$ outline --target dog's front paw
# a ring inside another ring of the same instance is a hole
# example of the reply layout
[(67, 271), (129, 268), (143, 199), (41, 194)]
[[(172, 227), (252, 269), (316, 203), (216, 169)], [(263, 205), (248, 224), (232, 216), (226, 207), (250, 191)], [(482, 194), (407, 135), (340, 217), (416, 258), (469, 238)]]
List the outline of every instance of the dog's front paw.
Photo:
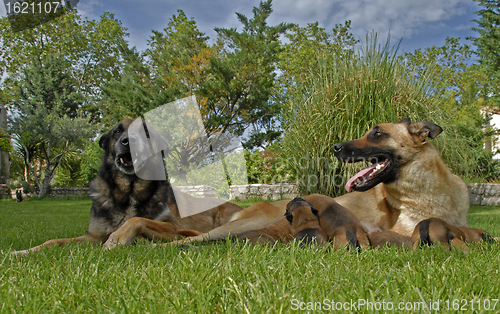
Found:
[(104, 244), (104, 249), (110, 250), (115, 248), (115, 247), (119, 245), (126, 246), (132, 244), (133, 238), (133, 237), (129, 239), (127, 236), (122, 234), (117, 231), (115, 231), (109, 236), (107, 240)]
[(114, 249), (117, 245), (118, 243), (119, 242), (110, 236), (107, 241), (103, 244), (103, 248), (109, 250)]

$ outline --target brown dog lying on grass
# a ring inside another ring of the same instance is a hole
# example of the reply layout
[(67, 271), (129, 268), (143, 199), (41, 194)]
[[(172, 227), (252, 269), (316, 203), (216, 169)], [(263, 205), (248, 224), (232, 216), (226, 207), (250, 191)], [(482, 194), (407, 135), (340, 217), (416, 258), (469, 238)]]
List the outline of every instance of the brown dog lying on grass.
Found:
[(372, 248), (381, 248), (385, 246), (396, 246), (400, 249), (411, 250), (412, 248), (412, 238), (392, 231), (381, 231), (379, 232), (372, 232), (368, 233), (368, 237)]
[(496, 242), (486, 231), (478, 229), (474, 229), (466, 227), (455, 227), (438, 218), (429, 218), (418, 223), (416, 226), (412, 236), (413, 247), (416, 249), (419, 245), (429, 245), (433, 243), (436, 243), (451, 249), (459, 248), (466, 252), (469, 250), (466, 243), (481, 242), (479, 241)]
[(299, 197), (297, 197), (287, 204), (285, 216), (290, 225), (290, 234), (300, 242), (301, 246), (308, 245), (312, 245), (325, 246), (329, 244), (328, 240), (328, 236), (321, 228), (318, 215), (318, 210), (313, 208), (311, 204), (305, 200)]

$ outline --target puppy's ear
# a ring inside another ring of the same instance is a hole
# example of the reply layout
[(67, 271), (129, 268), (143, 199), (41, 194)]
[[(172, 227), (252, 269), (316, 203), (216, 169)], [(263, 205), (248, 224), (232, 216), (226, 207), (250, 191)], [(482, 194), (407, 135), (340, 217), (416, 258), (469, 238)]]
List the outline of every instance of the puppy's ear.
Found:
[(318, 212), (319, 213), (317, 209), (311, 207), (312, 213), (316, 216), (318, 216)]
[(433, 139), (439, 135), (443, 130), (439, 125), (430, 122), (424, 121), (420, 121), (422, 122), (416, 122), (409, 125), (408, 124), (408, 129), (409, 133), (413, 135), (415, 138), (421, 142), (424, 142), (427, 137)]
[(106, 133), (107, 134), (102, 135), (99, 141), (99, 145), (102, 149), (106, 149), (108, 145), (110, 137), (110, 132)]
[(293, 215), (288, 212), (287, 211), (284, 215), (289, 222), (290, 223), (292, 223), (293, 219)]

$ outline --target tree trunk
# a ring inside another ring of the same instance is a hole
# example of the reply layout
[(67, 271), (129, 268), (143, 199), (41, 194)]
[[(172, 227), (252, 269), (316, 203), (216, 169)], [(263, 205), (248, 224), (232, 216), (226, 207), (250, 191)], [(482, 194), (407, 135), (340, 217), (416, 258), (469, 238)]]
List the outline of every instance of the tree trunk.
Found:
[[(8, 181), (10, 177), (10, 168), (9, 153), (8, 151), (4, 151), (0, 149), (0, 184), (6, 184)], [(6, 130), (7, 126), (7, 112), (6, 108), (3, 107), (3, 104), (0, 104), (0, 129), (2, 130), (7, 134)]]
[[(45, 168), (45, 174), (41, 185), (40, 186), (39, 197), (42, 198), (46, 196), (49, 191), (50, 187), (50, 184), (55, 175), (57, 170), (61, 164), (62, 161), (66, 153), (66, 151), (64, 150), (60, 155), (53, 158), (52, 160), (48, 158), (49, 156), (48, 152), (46, 152), (47, 160), (47, 164)], [(68, 142), (67, 141), (66, 143), (65, 150), (68, 146)]]
[(41, 186), (40, 184), (40, 189), (38, 195), (41, 198), (45, 197), (49, 191), (50, 185), (50, 183), (52, 179), (52, 168), (50, 164), (48, 164), (45, 170), (45, 174)]

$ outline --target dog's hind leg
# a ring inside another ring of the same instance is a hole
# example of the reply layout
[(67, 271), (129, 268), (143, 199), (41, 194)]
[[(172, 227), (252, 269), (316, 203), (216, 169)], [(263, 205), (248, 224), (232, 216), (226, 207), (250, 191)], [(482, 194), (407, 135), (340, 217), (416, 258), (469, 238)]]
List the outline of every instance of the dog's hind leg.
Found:
[(104, 248), (111, 249), (119, 245), (130, 245), (135, 238), (139, 235), (151, 240), (169, 240), (177, 238), (178, 235), (183, 236), (195, 236), (201, 233), (193, 230), (177, 229), (174, 224), (167, 222), (161, 222), (139, 217), (133, 217), (126, 221), (119, 229), (112, 233), (104, 244)]
[(259, 229), (264, 225), (270, 223), (266, 217), (259, 218), (258, 216), (254, 218), (239, 219), (230, 222), (212, 230), (206, 233), (200, 234), (196, 236), (187, 238), (172, 242), (174, 244), (185, 244), (193, 242), (201, 242), (207, 240), (220, 240), (232, 235), (237, 235), (242, 233)]
[(93, 243), (100, 243), (100, 240), (88, 234), (79, 237), (69, 238), (55, 239), (47, 241), (40, 245), (31, 248), (26, 250), (16, 251), (12, 252), (12, 254), (17, 256), (26, 255), (33, 252), (36, 252), (44, 248), (52, 247), (58, 245), (63, 246), (72, 243), (88, 242)]
[(243, 210), (234, 214), (229, 222), (207, 232), (199, 235), (172, 242), (174, 244), (184, 244), (194, 242), (199, 242), (207, 240), (218, 240), (223, 239), (229, 236), (236, 236), (246, 232), (264, 228), (275, 222), (280, 221), (280, 219), (285, 222), (286, 227), (288, 227), (288, 223), (284, 217), (286, 201), (279, 201), (272, 204), (265, 202), (258, 202)]
[(272, 245), (276, 243), (277, 241), (270, 236), (263, 234), (258, 231), (249, 231), (242, 234), (240, 234), (237, 238), (237, 239), (242, 240), (248, 240), (250, 243), (255, 244), (268, 245)]

